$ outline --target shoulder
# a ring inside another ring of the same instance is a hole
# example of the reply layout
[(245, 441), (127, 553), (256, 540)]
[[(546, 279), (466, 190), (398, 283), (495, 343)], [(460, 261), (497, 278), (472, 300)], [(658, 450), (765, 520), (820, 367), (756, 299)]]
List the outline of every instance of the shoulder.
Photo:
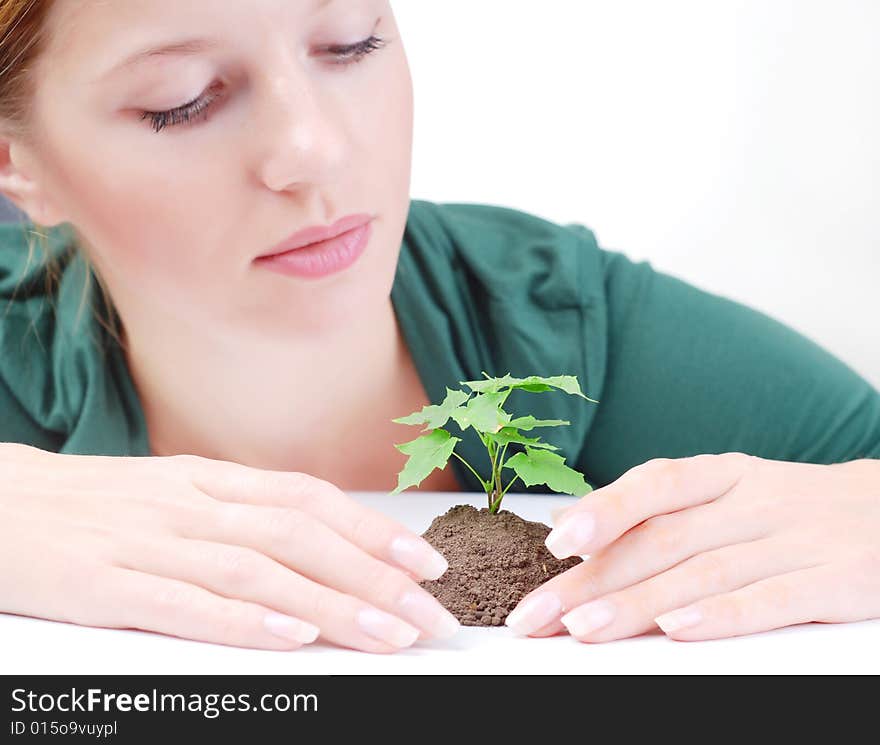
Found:
[(46, 263), (47, 258), (60, 262), (59, 269), (63, 269), (74, 242), (74, 236), (71, 226), (67, 223), (47, 229), (40, 228), (30, 221), (14, 223), (0, 223), (0, 297), (6, 307), (14, 300), (51, 294), (51, 288), (39, 283), (44, 282), (48, 275)]
[(412, 199), (404, 244), (407, 250), (423, 261), (451, 260), (454, 268), (470, 275), (471, 281), (479, 283), (486, 295), (496, 301), (522, 299), (548, 310), (594, 303), (602, 293), (603, 253), (592, 230), (580, 223), (558, 223), (530, 212), (493, 204), (445, 202)]
[(0, 424), (0, 440), (21, 442), (53, 450), (58, 449), (74, 424), (75, 413), (81, 406), (84, 393), (78, 385), (77, 366), (82, 364), (82, 352), (88, 348), (89, 332), (88, 318), (79, 328), (74, 325), (85, 313), (76, 314), (77, 300), (82, 300), (87, 268), (75, 258), (72, 228), (66, 223), (45, 230), (29, 222), (0, 224), (0, 409), (5, 415)]

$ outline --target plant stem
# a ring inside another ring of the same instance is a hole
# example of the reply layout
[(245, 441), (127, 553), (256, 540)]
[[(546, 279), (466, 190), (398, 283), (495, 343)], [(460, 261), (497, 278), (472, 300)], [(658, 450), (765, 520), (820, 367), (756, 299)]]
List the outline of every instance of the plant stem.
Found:
[(509, 489), (513, 483), (520, 476), (516, 475), (511, 479), (511, 480), (508, 485), (503, 491), (501, 495), (502, 499), (505, 493), (509, 490)]
[[(487, 450), (490, 459), (491, 479), (486, 483), (469, 464), (453, 450), (453, 454), (467, 466), (480, 482), (486, 492), (489, 510), (492, 515), (496, 513), (506, 490), (501, 491), (502, 483), (501, 468), (508, 443), (502, 447), (499, 454), (498, 447), (494, 440), (484, 438), (482, 433), (475, 429), (480, 440)], [(504, 396), (498, 404), (502, 406), (512, 391), (513, 387), (508, 387)], [(493, 502), (493, 495), (498, 494), (497, 498)], [(513, 482), (507, 486), (508, 490)]]
[(488, 486), (474, 469), (470, 465), (469, 463), (456, 452), (453, 450), (452, 454), (464, 463), (464, 464), (474, 475), (483, 487), (486, 491), (489, 487)]
[[(496, 514), (500, 506), (504, 493), (502, 490), (502, 479), (501, 470), (503, 463), (503, 458), (509, 443), (507, 443), (501, 448), (500, 455), (494, 446), (492, 450), (492, 490), (491, 494), (497, 494), (497, 498), (493, 502), (491, 496), (489, 504), (490, 513)], [(498, 406), (503, 406), (513, 389), (508, 388)]]
[(493, 497), (500, 488), (500, 483), (497, 482), (496, 475), (496, 470), (497, 454), (496, 445), (493, 440), (489, 440), (488, 445), (488, 449), (490, 457), (491, 474), (490, 487), (487, 493), (489, 510), (492, 514), (493, 501)]
[[(509, 443), (505, 443), (501, 450), (497, 463), (498, 463), (497, 472), (497, 481), (499, 489), (502, 485), (502, 470), (504, 462), (504, 456)], [(503, 490), (499, 497), (498, 503), (500, 507), (500, 500), (503, 496)]]
[(499, 508), (502, 500), (507, 491), (513, 483), (520, 476), (516, 475), (511, 480), (508, 485), (501, 493), (497, 500), (494, 503), (495, 508), (497, 513), (497, 508)]
[(493, 514), (497, 514), (497, 511), (500, 507), (501, 502), (503, 498), (507, 491), (518, 476), (514, 476), (514, 477), (508, 485), (500, 494), (494, 502), (490, 502), (490, 511)]

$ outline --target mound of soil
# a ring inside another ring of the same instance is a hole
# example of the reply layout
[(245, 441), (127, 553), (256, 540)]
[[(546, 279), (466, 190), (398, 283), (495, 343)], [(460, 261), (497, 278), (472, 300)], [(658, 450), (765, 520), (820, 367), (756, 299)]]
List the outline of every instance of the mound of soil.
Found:
[(544, 543), (551, 527), (539, 522), (527, 521), (506, 509), (492, 515), (487, 508), (478, 509), (469, 505), (456, 505), (435, 519), (422, 536), (448, 560), (449, 568), (439, 579), (423, 581), (419, 584), (433, 594), (464, 626), (501, 626), (508, 615), (525, 595), (554, 576), (580, 563), (582, 559), (576, 556), (559, 561), (549, 552)]

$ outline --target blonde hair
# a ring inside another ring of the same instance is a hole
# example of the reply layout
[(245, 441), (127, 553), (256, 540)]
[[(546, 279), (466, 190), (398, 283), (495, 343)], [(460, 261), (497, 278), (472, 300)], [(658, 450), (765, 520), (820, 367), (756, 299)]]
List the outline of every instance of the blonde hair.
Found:
[[(0, 0), (0, 128), (5, 136), (27, 142), (31, 141), (34, 130), (32, 104), (36, 90), (34, 70), (38, 59), (46, 45), (46, 21), (54, 0)], [(46, 296), (54, 307), (53, 299), (61, 278), (57, 256), (52, 255), (49, 238), (53, 229), (29, 219), (20, 225), (26, 234), (28, 249), (26, 269), (31, 265), (37, 246), (42, 254), (42, 262), (46, 270)], [(96, 313), (95, 318), (118, 344), (123, 344), (119, 331), (119, 319), (105, 284), (81, 247), (82, 242), (74, 227), (73, 251), (86, 263), (85, 282), (77, 318), (78, 323), (94, 273), (105, 306), (109, 311), (106, 320)], [(18, 291), (16, 286), (12, 301)]]

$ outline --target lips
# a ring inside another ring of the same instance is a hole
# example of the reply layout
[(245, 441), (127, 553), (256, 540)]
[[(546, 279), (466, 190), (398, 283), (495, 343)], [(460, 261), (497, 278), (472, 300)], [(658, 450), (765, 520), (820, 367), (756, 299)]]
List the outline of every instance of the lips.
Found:
[(278, 244), (273, 249), (257, 258), (265, 258), (278, 255), (331, 239), (360, 227), (372, 220), (370, 214), (354, 214), (342, 218), (329, 226), (312, 226), (296, 232)]
[(257, 267), (285, 275), (313, 280), (322, 278), (342, 271), (353, 265), (365, 251), (370, 239), (372, 224), (371, 220), (360, 226), (332, 238), (280, 253), (258, 258), (254, 263)]

